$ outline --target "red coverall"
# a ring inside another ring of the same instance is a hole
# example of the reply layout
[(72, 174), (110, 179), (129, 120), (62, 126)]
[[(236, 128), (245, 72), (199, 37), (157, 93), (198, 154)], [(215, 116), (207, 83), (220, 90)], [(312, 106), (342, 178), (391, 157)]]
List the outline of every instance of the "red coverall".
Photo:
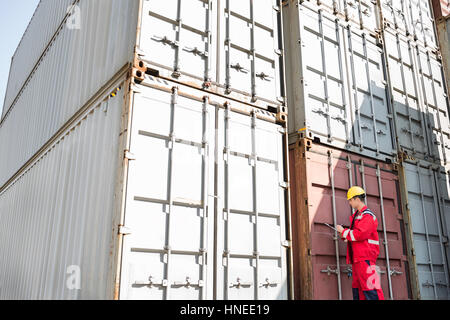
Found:
[(342, 233), (342, 238), (348, 241), (347, 248), (347, 264), (352, 263), (352, 269), (353, 279), (352, 284), (353, 300), (384, 300), (384, 296), (381, 287), (380, 276), (376, 269), (376, 260), (379, 254), (379, 240), (377, 230), (378, 223), (375, 214), (368, 209), (366, 205), (359, 211), (357, 211), (350, 217), (351, 229), (345, 228)]

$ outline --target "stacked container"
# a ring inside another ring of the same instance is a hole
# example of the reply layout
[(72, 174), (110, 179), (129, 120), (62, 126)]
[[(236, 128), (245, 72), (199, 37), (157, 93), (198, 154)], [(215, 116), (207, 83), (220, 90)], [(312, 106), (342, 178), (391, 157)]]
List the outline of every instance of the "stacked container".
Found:
[(448, 223), (450, 211), (448, 209), (450, 190), (448, 186), (448, 175), (450, 156), (450, 137), (449, 104), (447, 88), (438, 41), (436, 35), (432, 4), (428, 1), (405, 1), (396, 3), (388, 1), (381, 1), (382, 31), (390, 93), (393, 106), (399, 155), (397, 160), (402, 183), (404, 212), (409, 221), (408, 231), (411, 235), (411, 272), (417, 275), (412, 284), (415, 297), (426, 299), (450, 299), (449, 285)]
[(42, 0), (13, 58), (0, 131), (0, 212), (3, 223), (0, 229), (0, 298), (5, 299), (284, 299), (291, 297), (290, 242), (286, 116), (285, 112), (281, 8), (278, 1), (241, 1), (173, 0), (169, 1), (97, 0), (52, 1)]
[[(287, 86), (291, 179), (292, 218), (293, 222), (295, 297), (311, 299), (329, 298), (338, 299), (350, 298), (350, 281), (345, 275), (349, 269), (344, 260), (345, 249), (334, 232), (322, 223), (348, 225), (348, 216), (352, 213), (346, 201), (345, 192), (350, 186), (357, 185), (366, 188), (368, 205), (376, 213), (379, 223), (380, 253), (378, 263), (381, 268), (382, 287), (387, 299), (448, 299), (448, 219), (448, 164), (450, 153), (450, 134), (447, 91), (431, 7), (427, 0), (417, 1), (287, 1), (283, 4), (287, 68)], [(334, 289), (326, 293), (326, 289), (331, 283)]]

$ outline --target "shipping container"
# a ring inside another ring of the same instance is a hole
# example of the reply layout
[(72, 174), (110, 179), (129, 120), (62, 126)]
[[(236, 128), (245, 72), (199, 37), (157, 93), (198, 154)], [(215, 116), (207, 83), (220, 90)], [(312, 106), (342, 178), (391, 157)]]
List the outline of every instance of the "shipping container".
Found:
[[(0, 123), (0, 187), (4, 185), (47, 141), (53, 137), (62, 126), (74, 116), (80, 108), (89, 103), (90, 99), (104, 88), (109, 86), (110, 79), (117, 78), (127, 72), (133, 56), (136, 33), (138, 3), (133, 0), (83, 0), (78, 3), (81, 20), (79, 29), (62, 27), (45, 51), (26, 86), (17, 98), (7, 114)], [(23, 51), (33, 52), (34, 45), (39, 48), (38, 44), (30, 44), (26, 46), (20, 46), (15, 54), (25, 61), (28, 57)], [(21, 62), (16, 58), (13, 65)], [(45, 15), (34, 18), (45, 19)], [(30, 29), (28, 32), (37, 32)], [(21, 73), (22, 78), (27, 76)], [(44, 4), (50, 0), (44, 0)]]
[[(121, 78), (112, 85), (49, 144), (16, 175), (12, 183), (0, 189), (0, 215), (4, 223), (0, 228), (1, 240), (1, 299), (234, 299), (287, 299), (291, 295), (289, 251), (290, 247), (287, 159), (287, 133), (277, 114), (217, 95), (159, 78), (145, 76), (140, 85), (130, 85)], [(78, 291), (70, 289), (77, 270), (82, 274)]]
[(399, 150), (420, 159), (445, 165), (450, 161), (450, 138), (449, 105), (445, 78), (443, 72), (443, 68), (438, 56), (426, 50), (415, 42), (399, 33), (385, 30), (383, 34), (389, 87), (394, 113), (394, 120), (398, 145)]
[(397, 170), (395, 165), (379, 161), (316, 143), (309, 139), (301, 139), (289, 146), (290, 177), (291, 189), (291, 206), (293, 242), (294, 279), (295, 297), (303, 299), (352, 299), (351, 278), (351, 265), (346, 265), (346, 244), (325, 223), (332, 225), (349, 225), (349, 219), (352, 212), (346, 197), (347, 191), (351, 186), (358, 185), (365, 189), (367, 197), (367, 205), (377, 216), (380, 244), (380, 254), (376, 264), (380, 268), (381, 284), (385, 299), (412, 299), (408, 261), (408, 240), (405, 236), (404, 221), (400, 196)]
[(379, 10), (376, 1), (361, 0), (361, 1), (331, 0), (302, 0), (297, 2), (303, 6), (310, 6), (315, 7), (320, 6), (318, 7), (332, 14), (338, 18), (353, 25), (358, 28), (367, 30), (374, 33), (379, 27)]
[(441, 18), (444, 18), (450, 15), (450, 1), (446, 0), (432, 0), (432, 5), (434, 14), (434, 18), (436, 21)]
[(387, 28), (406, 36), (417, 42), (422, 46), (426, 47), (431, 50), (435, 50), (439, 48), (439, 45), (436, 37), (434, 16), (432, 6), (429, 0), (407, 0), (403, 1), (393, 0), (381, 0), (381, 9), (382, 21), (384, 25), (383, 29)]
[[(46, 148), (30, 162), (28, 166), (14, 178), (13, 182), (0, 190), (0, 217), (2, 221), (0, 228), (0, 299), (107, 299), (113, 297), (113, 265), (111, 261), (118, 222), (114, 220), (114, 208), (116, 177), (122, 160), (119, 156), (119, 147), (121, 128), (121, 116), (124, 111), (124, 89), (113, 98), (109, 98), (106, 93), (63, 129), (58, 137), (47, 144)], [(81, 273), (79, 286), (82, 290), (70, 290), (67, 285), (69, 277), (77, 268)]]
[(300, 137), (312, 138), (329, 145), (382, 160), (391, 159), (396, 156), (395, 136), (393, 135), (391, 107), (389, 102), (384, 69), (383, 49), (378, 37), (374, 34), (363, 32), (358, 28), (345, 23), (318, 7), (298, 5), (289, 2), (284, 8), (284, 27), (287, 67), (287, 84), (290, 140), (294, 141)]
[[(198, 0), (181, 1), (89, 0), (79, 0), (68, 4), (69, 14), (63, 15), (63, 3), (54, 6), (52, 0), (43, 0), (31, 22), (14, 57), (4, 110), (8, 110), (0, 123), (0, 142), (4, 149), (0, 156), (0, 186), (4, 185), (14, 173), (50, 139), (76, 112), (83, 105), (115, 75), (119, 75), (131, 64), (135, 63), (135, 51), (139, 54), (141, 71), (160, 76), (266, 108), (277, 109), (284, 101), (283, 51), (281, 37), (282, 18), (278, 0), (259, 0), (256, 6), (249, 0), (216, 1)], [(49, 35), (56, 25), (60, 25), (53, 36), (35, 36), (51, 14), (51, 9), (56, 11), (44, 33)], [(28, 52), (34, 52), (30, 58)]]
[(281, 14), (279, 0), (235, 0), (221, 1), (201, 0), (142, 1), (141, 8), (142, 16), (139, 23), (138, 45), (142, 59), (158, 70), (159, 75), (207, 88), (217, 86), (216, 90), (222, 93), (238, 92), (244, 94), (250, 101), (263, 100), (278, 104), (283, 101), (282, 65)]
[(449, 250), (448, 243), (450, 227), (450, 199), (449, 170), (421, 160), (415, 160), (410, 157), (405, 156), (400, 158), (399, 173), (405, 214), (409, 223), (409, 231), (413, 239), (413, 249), (414, 255), (411, 264), (417, 277), (416, 292), (421, 299), (450, 299), (449, 280)]
[(71, 5), (75, 4), (78, 0), (62, 0), (56, 1), (48, 0), (44, 0), (39, 2), (34, 14), (11, 60), (10, 74), (6, 93), (4, 101), (4, 105), (2, 119), (8, 111), (9, 108), (18, 95), (41, 56), (51, 41), (63, 27), (72, 9)]

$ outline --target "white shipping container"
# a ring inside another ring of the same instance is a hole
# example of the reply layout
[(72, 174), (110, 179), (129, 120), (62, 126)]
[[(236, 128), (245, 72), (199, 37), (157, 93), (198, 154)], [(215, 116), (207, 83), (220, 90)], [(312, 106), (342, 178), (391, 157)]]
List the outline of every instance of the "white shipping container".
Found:
[[(129, 93), (126, 83), (115, 82), (58, 137), (42, 151), (37, 159), (15, 177), (13, 183), (0, 190), (0, 213), (2, 221), (0, 251), (0, 298), (8, 299), (288, 299), (290, 290), (288, 271), (289, 236), (286, 152), (286, 130), (277, 121), (277, 115), (251, 106), (197, 89), (158, 78), (148, 77), (139, 85), (133, 85)], [(80, 271), (80, 288), (73, 291), (77, 278), (72, 278)]]
[[(60, 134), (10, 185), (0, 190), (0, 218), (2, 222), (0, 229), (0, 299), (103, 299), (112, 298), (113, 286), (111, 252), (117, 226), (114, 222), (115, 179), (121, 163), (119, 157), (119, 142), (124, 95), (122, 90), (115, 98), (102, 97), (97, 101)], [(79, 279), (75, 273), (73, 286), (82, 290), (69, 290), (69, 276), (78, 269), (81, 273)]]
[(302, 6), (309, 7), (315, 7), (319, 6), (320, 9), (332, 14), (341, 20), (348, 22), (355, 27), (362, 29), (366, 29), (367, 31), (374, 32), (379, 28), (379, 11), (376, 1), (364, 0), (357, 1), (339, 0), (304, 0), (299, 2)]
[[(31, 78), (0, 125), (0, 186), (2, 186), (83, 106), (105, 86), (115, 75), (119, 76), (128, 70), (133, 55), (137, 21), (138, 2), (132, 0), (85, 0), (78, 3), (81, 20), (79, 29), (62, 28), (41, 59)], [(33, 52), (33, 47), (19, 47), (16, 55), (24, 50)]]
[(405, 36), (409, 36), (423, 46), (434, 50), (439, 48), (439, 44), (436, 37), (435, 24), (431, 2), (430, 0), (381, 0), (380, 3), (384, 27), (400, 33)]
[(2, 119), (8, 111), (9, 107), (13, 102), (24, 85), (46, 47), (58, 31), (64, 27), (64, 23), (68, 21), (63, 18), (70, 15), (67, 13), (72, 9), (72, 5), (79, 1), (77, 0), (44, 0), (40, 1), (30, 22), (12, 58), (7, 90), (4, 101), (4, 105)]
[[(241, 0), (219, 1), (195, 0), (176, 1), (142, 0), (77, 0), (70, 16), (63, 16), (62, 4), (57, 5), (57, 13), (50, 19), (55, 21), (61, 16), (60, 27), (51, 39), (39, 36), (33, 37), (48, 18), (54, 0), (44, 0), (36, 13), (15, 55), (4, 110), (9, 110), (0, 123), (0, 142), (3, 151), (0, 155), (0, 186), (4, 185), (17, 170), (33, 155), (101, 88), (115, 75), (120, 75), (126, 65), (134, 62), (136, 51), (149, 68), (148, 72), (162, 76), (274, 110), (284, 101), (282, 66), (281, 15), (279, 0)], [(52, 22), (45, 30), (49, 33), (59, 24)], [(39, 52), (28, 61), (28, 52)], [(29, 78), (21, 90), (22, 82)]]

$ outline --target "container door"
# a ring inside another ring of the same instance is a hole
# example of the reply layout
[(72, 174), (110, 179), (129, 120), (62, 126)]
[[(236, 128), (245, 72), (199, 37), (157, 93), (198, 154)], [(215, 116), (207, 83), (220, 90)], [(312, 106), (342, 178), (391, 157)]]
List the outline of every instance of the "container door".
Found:
[[(300, 130), (306, 127), (324, 142), (333, 144), (338, 143), (344, 146), (354, 140), (350, 135), (351, 116), (347, 86), (345, 55), (343, 40), (343, 29), (335, 19), (322, 11), (316, 11), (304, 6), (299, 6), (300, 40), (299, 44), (301, 59), (301, 78), (298, 85), (304, 85), (304, 94), (301, 106), (304, 110), (304, 119), (296, 123), (295, 131)], [(300, 107), (295, 111), (300, 113)]]
[(426, 119), (431, 129), (430, 136), (430, 148), (429, 153), (433, 156), (435, 160), (445, 165), (450, 161), (450, 129), (447, 91), (443, 75), (442, 64), (436, 60), (435, 56), (428, 51), (424, 52), (418, 46), (415, 51), (418, 66), (421, 92), (423, 97), (423, 104), (426, 111)]
[(361, 27), (374, 32), (377, 28), (378, 22), (377, 24), (376, 4), (374, 1), (364, 0), (358, 1), (343, 1), (343, 5), (344, 13), (347, 19), (353, 22)]
[(385, 26), (404, 34), (409, 34), (411, 29), (410, 16), (409, 18), (408, 11), (409, 1), (403, 0), (381, 0), (381, 8)]
[(217, 236), (217, 299), (269, 299), (287, 299), (286, 249), (283, 245), (286, 239), (285, 220), (285, 198), (283, 161), (283, 133), (279, 130), (280, 126), (252, 117), (221, 109), (218, 113), (218, 163), (218, 183)]
[[(404, 163), (405, 173), (408, 192), (408, 204), (410, 211), (411, 220), (413, 232), (413, 238), (419, 282), (419, 288), (422, 299), (449, 299), (449, 274), (446, 242), (448, 238), (444, 213), (448, 216), (448, 207), (449, 203), (448, 198), (448, 182), (442, 181), (442, 175), (440, 178), (437, 172), (429, 168), (425, 168), (417, 164)], [(438, 186), (440, 190), (436, 190)]]
[(415, 63), (414, 50), (414, 46), (410, 40), (397, 33), (394, 34), (385, 31), (385, 46), (388, 66), (387, 70), (390, 80), (390, 91), (393, 102), (393, 108), (399, 146), (402, 150), (415, 157), (423, 159), (428, 159), (428, 142), (426, 130), (426, 116), (421, 103), (420, 94), (420, 87)]
[(250, 95), (255, 99), (260, 98), (276, 102), (282, 96), (281, 91), (280, 74), (281, 48), (279, 34), (281, 26), (280, 11), (277, 0), (229, 0), (221, 2), (219, 11), (220, 31), (220, 63), (220, 76), (218, 80), (228, 91), (232, 90)]
[(205, 102), (179, 96), (175, 88), (169, 92), (143, 87), (138, 87), (141, 92), (134, 95), (134, 103), (130, 155), (131, 159), (129, 168), (126, 207), (125, 226), (122, 230), (124, 238), (120, 299), (166, 299), (195, 300), (204, 299), (212, 284), (207, 277), (207, 240), (208, 210), (212, 211), (208, 199), (210, 169), (214, 167), (211, 163), (214, 150), (210, 137), (215, 131), (210, 128), (211, 118), (210, 106)]
[(348, 52), (351, 69), (350, 86), (352, 94), (352, 105), (354, 106), (355, 120), (352, 128), (356, 139), (355, 143), (362, 149), (367, 149), (367, 156), (374, 152), (377, 157), (381, 153), (391, 156), (395, 154), (391, 132), (392, 128), (391, 121), (391, 116), (387, 94), (383, 60), (383, 51), (378, 47), (374, 38), (363, 33), (359, 33), (349, 28), (347, 30)]
[(211, 33), (213, 17), (215, 10), (210, 0), (151, 0), (143, 2), (140, 38), (138, 44), (144, 59), (158, 67), (164, 68), (173, 71), (172, 75), (176, 78), (182, 75), (187, 75), (202, 80), (211, 80), (211, 58), (213, 58)]
[[(304, 188), (307, 188), (307, 197), (308, 209), (292, 213), (297, 215), (298, 222), (304, 226), (300, 230), (310, 230), (311, 254), (299, 259), (311, 259), (313, 299), (334, 299), (352, 300), (352, 265), (346, 264), (346, 252), (347, 244), (335, 236), (335, 232), (323, 223), (332, 225), (339, 224), (349, 227), (352, 211), (346, 198), (347, 191), (350, 186), (359, 185), (365, 189), (367, 196), (367, 205), (375, 214), (377, 218), (380, 243), (380, 254), (376, 263), (380, 270), (381, 276), (381, 285), (386, 299), (409, 299), (405, 245), (404, 245), (402, 219), (397, 188), (398, 177), (390, 165), (365, 158), (360, 157), (313, 143), (305, 156), (306, 160), (307, 185), (298, 185), (299, 190), (292, 190), (298, 194), (302, 194)], [(308, 286), (306, 278), (304, 287)]]
[(423, 44), (421, 45), (437, 48), (438, 46), (435, 35), (434, 26), (434, 20), (429, 0), (410, 0), (409, 3), (409, 9), (410, 19), (412, 26), (412, 33), (417, 40)]

